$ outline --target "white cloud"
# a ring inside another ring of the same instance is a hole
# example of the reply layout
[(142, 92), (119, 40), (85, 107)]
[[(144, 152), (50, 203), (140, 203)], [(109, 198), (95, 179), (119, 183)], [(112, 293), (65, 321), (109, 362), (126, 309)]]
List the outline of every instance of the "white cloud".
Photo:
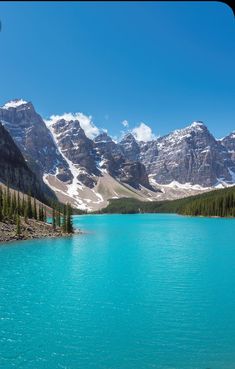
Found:
[(124, 120), (120, 123), (126, 128), (130, 127), (129, 126), (129, 122), (126, 120)]
[(87, 137), (91, 138), (92, 139), (100, 133), (100, 130), (96, 127), (92, 121), (92, 116), (86, 116), (85, 114), (81, 113), (77, 112), (79, 113), (65, 113), (62, 115), (53, 115), (47, 120), (45, 120), (46, 124), (51, 125), (52, 125), (57, 121), (61, 119), (63, 119), (67, 121), (71, 121), (78, 120)]
[(154, 139), (155, 136), (154, 135), (151, 128), (147, 125), (145, 123), (141, 122), (139, 125), (132, 130), (132, 134), (135, 136), (136, 140), (141, 141), (149, 141), (153, 139)]

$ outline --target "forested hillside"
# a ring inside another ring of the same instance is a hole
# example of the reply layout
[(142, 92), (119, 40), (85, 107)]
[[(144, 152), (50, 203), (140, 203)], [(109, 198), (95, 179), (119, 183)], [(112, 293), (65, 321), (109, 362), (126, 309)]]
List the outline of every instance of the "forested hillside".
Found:
[(235, 217), (235, 186), (229, 188), (213, 191), (199, 195), (171, 201), (144, 202), (129, 198), (116, 199), (110, 200), (110, 204), (106, 208), (102, 209), (101, 213), (120, 213), (124, 214), (131, 213), (176, 213), (185, 215), (206, 216)]
[(193, 197), (181, 207), (180, 212), (181, 214), (190, 215), (218, 216), (223, 217), (235, 217), (235, 186), (229, 188), (220, 190), (213, 191), (202, 195)]

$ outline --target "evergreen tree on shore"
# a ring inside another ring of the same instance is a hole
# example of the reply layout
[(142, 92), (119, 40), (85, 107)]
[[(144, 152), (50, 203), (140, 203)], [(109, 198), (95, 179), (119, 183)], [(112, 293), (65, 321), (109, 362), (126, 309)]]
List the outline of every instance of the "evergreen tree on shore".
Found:
[(64, 204), (63, 211), (62, 228), (64, 233), (66, 233), (70, 234), (74, 232), (72, 218), (72, 209), (70, 204), (68, 202), (65, 206)]
[(33, 210), (33, 216), (36, 221), (38, 219), (37, 210), (36, 200), (34, 196)]
[(16, 234), (18, 237), (21, 233), (21, 223), (19, 213), (17, 213), (16, 222)]
[(27, 218), (32, 218), (33, 216), (32, 204), (31, 200), (31, 196), (29, 194), (27, 197)]
[(0, 187), (0, 221), (2, 221), (3, 217), (3, 193), (1, 185)]
[(62, 225), (62, 229), (65, 234), (66, 232), (67, 227), (66, 216), (66, 205), (64, 205), (63, 208), (63, 214)]
[(67, 204), (66, 209), (66, 217), (67, 215), (66, 223), (66, 232), (69, 233), (69, 234), (74, 232), (73, 228), (72, 217), (72, 209), (70, 204)]
[[(20, 193), (9, 189), (9, 186), (3, 190), (0, 185), (0, 221), (8, 221), (13, 222), (16, 226), (16, 234), (19, 235), (21, 234), (21, 217), (23, 217), (26, 224), (29, 219), (33, 219), (38, 220), (43, 222), (47, 222), (47, 211), (46, 207), (42, 204), (37, 204), (35, 197), (33, 198), (29, 195), (25, 198), (24, 193), (21, 199)], [(56, 203), (52, 207), (52, 225), (54, 231), (57, 227), (62, 228), (63, 233), (73, 233), (72, 208), (68, 202), (63, 208), (63, 215), (61, 218), (61, 211), (60, 207)]]
[(56, 226), (61, 227), (61, 220), (60, 207), (56, 208)]
[(52, 222), (53, 230), (56, 230), (56, 225), (55, 210), (53, 206), (52, 211)]
[(47, 211), (45, 205), (43, 208), (43, 220), (46, 224), (47, 220)]

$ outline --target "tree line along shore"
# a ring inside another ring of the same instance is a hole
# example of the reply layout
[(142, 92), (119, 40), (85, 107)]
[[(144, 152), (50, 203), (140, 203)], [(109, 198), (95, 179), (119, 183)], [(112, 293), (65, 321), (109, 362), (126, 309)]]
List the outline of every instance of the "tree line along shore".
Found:
[[(23, 194), (18, 191), (10, 189), (9, 186), (0, 186), (0, 242), (7, 242), (7, 241), (24, 239), (50, 237), (58, 237), (74, 233), (72, 217), (72, 209), (70, 204), (62, 205), (58, 203), (55, 203), (48, 206), (40, 202), (34, 197), (32, 197), (28, 194)], [(47, 221), (50, 216), (50, 222)]]
[[(58, 203), (47, 205), (40, 202), (34, 197), (11, 189), (7, 186), (0, 186), (0, 242), (5, 242), (13, 240), (27, 239), (49, 237), (59, 237), (72, 234), (74, 232), (72, 214), (85, 214), (87, 213), (79, 210), (73, 209), (70, 204), (62, 205)], [(110, 214), (117, 213), (122, 214), (145, 213), (177, 213), (182, 215), (195, 216), (222, 217), (235, 217), (235, 186), (224, 189), (216, 190), (198, 195), (170, 201), (155, 201), (151, 202), (141, 201), (131, 198), (111, 199), (108, 206), (92, 214)]]
[(223, 189), (219, 189), (201, 194), (176, 200), (164, 201), (155, 201), (151, 202), (141, 201), (132, 198), (112, 199), (107, 207), (95, 213), (109, 214), (116, 213), (122, 214), (139, 213), (177, 213), (182, 215), (195, 216), (222, 217), (235, 217), (235, 186)]

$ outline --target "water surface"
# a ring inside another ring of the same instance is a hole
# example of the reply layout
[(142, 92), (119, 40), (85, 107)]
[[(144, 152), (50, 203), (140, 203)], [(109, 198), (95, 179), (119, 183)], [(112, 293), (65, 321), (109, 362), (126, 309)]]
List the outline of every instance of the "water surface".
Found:
[(235, 369), (235, 220), (181, 217), (176, 215), (139, 215), (104, 215), (75, 217), (75, 225), (89, 233), (70, 238), (27, 241), (0, 246), (0, 369), (7, 369), (146, 369)]

